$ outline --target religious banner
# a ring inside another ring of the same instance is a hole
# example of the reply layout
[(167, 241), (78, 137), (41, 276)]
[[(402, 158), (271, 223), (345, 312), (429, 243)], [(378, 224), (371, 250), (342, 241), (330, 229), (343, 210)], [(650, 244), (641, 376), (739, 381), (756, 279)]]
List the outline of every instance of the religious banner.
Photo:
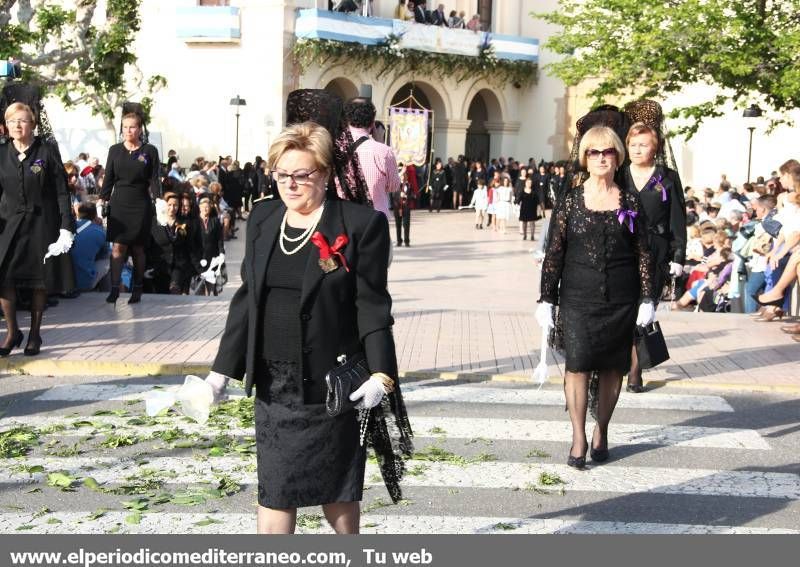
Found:
[(420, 167), (427, 162), (427, 145), (429, 118), (430, 110), (424, 109), (389, 107), (390, 145), (394, 151), (397, 161), (406, 164), (412, 163)]

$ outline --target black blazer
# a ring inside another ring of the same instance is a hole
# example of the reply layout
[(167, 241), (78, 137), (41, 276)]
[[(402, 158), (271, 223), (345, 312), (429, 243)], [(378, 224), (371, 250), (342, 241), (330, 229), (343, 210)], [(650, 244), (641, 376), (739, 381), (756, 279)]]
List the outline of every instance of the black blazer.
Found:
[[(332, 244), (338, 235), (346, 234), (349, 240), (343, 251), (350, 272), (341, 267), (327, 274), (319, 267), (319, 250), (311, 241), (306, 245), (312, 247), (304, 275), (298, 318), (301, 324), (301, 375), (311, 380), (310, 386), (316, 395), (325, 395), (324, 375), (336, 365), (337, 356), (364, 350), (371, 372), (383, 372), (396, 379), (397, 369), (395, 346), (392, 334), (391, 298), (387, 288), (387, 276), (390, 245), (388, 222), (384, 215), (368, 207), (349, 202), (328, 200), (317, 229)], [(256, 364), (261, 355), (258, 337), (259, 320), (264, 317), (263, 292), (270, 259), (286, 208), (282, 201), (260, 201), (252, 211), (247, 224), (246, 245), (241, 277), (243, 283), (232, 299), (226, 324), (212, 369), (224, 375), (241, 380), (246, 374), (245, 389), (248, 396), (252, 393)]]

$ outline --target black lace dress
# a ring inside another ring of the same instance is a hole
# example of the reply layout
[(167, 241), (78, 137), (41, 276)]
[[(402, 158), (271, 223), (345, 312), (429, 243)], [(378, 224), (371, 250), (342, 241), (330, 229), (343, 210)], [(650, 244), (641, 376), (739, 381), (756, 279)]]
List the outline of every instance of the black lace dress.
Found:
[[(327, 415), (324, 402), (324, 389), (312, 384), (310, 376), (300, 376), (301, 331), (299, 313), (303, 277), (312, 244), (308, 241), (297, 254), (285, 255), (276, 241), (267, 270), (264, 317), (261, 331), (262, 357), (256, 372), (255, 426), (257, 451), (258, 501), (261, 506), (272, 508), (294, 508), (338, 502), (354, 502), (362, 499), (367, 450), (359, 444), (359, 425), (356, 412), (352, 410), (334, 418)], [(303, 231), (287, 226), (287, 237), (298, 237)]]
[(625, 373), (630, 367), (636, 315), (641, 301), (652, 301), (652, 269), (644, 226), (639, 217), (640, 205), (637, 196), (620, 190), (620, 208), (612, 211), (595, 211), (585, 208), (584, 189), (582, 185), (570, 191), (558, 202), (550, 223), (548, 247), (542, 269), (540, 300), (560, 306), (557, 326), (562, 325), (566, 371), (585, 372), (609, 370)]

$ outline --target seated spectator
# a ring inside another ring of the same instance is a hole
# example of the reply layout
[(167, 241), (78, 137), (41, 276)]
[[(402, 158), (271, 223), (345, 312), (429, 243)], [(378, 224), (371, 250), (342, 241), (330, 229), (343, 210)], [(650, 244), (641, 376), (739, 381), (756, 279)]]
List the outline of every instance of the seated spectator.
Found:
[(67, 181), (68, 188), (70, 195), (70, 200), (73, 212), (77, 217), (78, 207), (86, 198), (86, 193), (80, 184), (79, 177), (79, 173), (76, 166), (71, 162), (66, 162), (64, 165)]
[(703, 274), (699, 277), (694, 278), (689, 288), (675, 304), (675, 308), (685, 308), (696, 302), (699, 310), (714, 311), (727, 293), (727, 289), (723, 289), (730, 279), (732, 268), (732, 253), (730, 248), (723, 248), (710, 256), (706, 262), (696, 267), (692, 272)]
[(69, 253), (71, 258), (75, 277), (76, 286), (79, 291), (103, 290), (107, 286), (99, 284), (107, 279), (109, 268), (109, 248), (104, 230), (98, 218), (95, 203), (85, 202), (78, 206), (75, 237)]
[(481, 24), (480, 19), (478, 14), (474, 14), (465, 27), (473, 32), (477, 32), (481, 31)]

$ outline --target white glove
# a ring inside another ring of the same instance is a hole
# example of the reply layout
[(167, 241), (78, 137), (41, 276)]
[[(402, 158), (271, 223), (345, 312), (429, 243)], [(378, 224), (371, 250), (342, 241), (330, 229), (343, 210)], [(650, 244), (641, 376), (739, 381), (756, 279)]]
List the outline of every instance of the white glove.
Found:
[(212, 405), (216, 405), (226, 397), (226, 390), (229, 379), (227, 376), (210, 370), (209, 375), (205, 378), (205, 382), (211, 386), (214, 396)]
[(200, 265), (201, 267), (205, 267), (209, 264), (208, 263), (206, 259), (201, 259), (200, 261)]
[(212, 268), (200, 274), (203, 279), (207, 282), (213, 285), (216, 281), (216, 275), (217, 277), (216, 271)]
[(153, 279), (154, 275), (154, 269), (152, 268), (148, 268), (150, 269), (145, 270), (144, 274), (144, 278), (147, 279)]
[(49, 245), (46, 255), (44, 256), (43, 263), (45, 263), (48, 258), (69, 252), (74, 239), (73, 233), (64, 229), (60, 229), (58, 239), (53, 243)]
[(655, 319), (655, 310), (652, 302), (647, 302), (641, 304), (638, 311), (636, 322), (636, 326), (646, 326), (652, 323)]
[(384, 385), (381, 379), (376, 376), (370, 376), (370, 378), (349, 396), (350, 401), (354, 401), (361, 400), (354, 406), (358, 409), (370, 409), (378, 405), (381, 401), (386, 392)]
[(209, 268), (214, 269), (220, 266), (224, 263), (225, 257), (223, 253), (220, 253), (219, 255), (212, 258), (210, 264), (209, 263)]
[(547, 302), (541, 302), (535, 312), (535, 317), (537, 322), (545, 331), (554, 326), (552, 310), (553, 305)]
[(670, 262), (669, 265), (669, 271), (671, 276), (677, 277), (683, 274), (683, 267), (680, 263)]

